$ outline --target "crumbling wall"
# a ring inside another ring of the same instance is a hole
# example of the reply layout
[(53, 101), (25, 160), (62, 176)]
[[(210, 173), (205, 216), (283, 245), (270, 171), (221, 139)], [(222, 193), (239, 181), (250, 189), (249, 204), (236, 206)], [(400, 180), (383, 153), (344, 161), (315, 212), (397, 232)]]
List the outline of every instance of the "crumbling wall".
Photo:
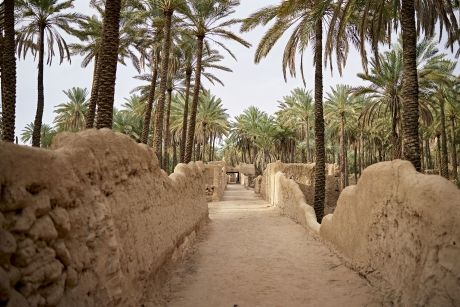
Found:
[[(283, 172), (287, 178), (294, 180), (298, 184), (300, 189), (304, 195), (306, 203), (312, 205), (314, 202), (314, 186), (315, 164), (313, 163), (308, 164), (294, 163), (287, 164), (278, 161), (268, 165), (260, 180), (260, 187), (257, 188), (257, 192), (260, 193), (263, 198), (272, 202), (270, 192), (274, 190), (274, 177), (277, 172)], [(340, 194), (338, 182), (338, 169), (336, 164), (326, 164), (326, 186), (325, 213), (328, 214), (333, 212)]]
[[(319, 232), (319, 224), (317, 223), (315, 214), (313, 209), (305, 200), (305, 198), (297, 183), (293, 178), (300, 180), (310, 176), (304, 173), (305, 165), (299, 164), (285, 164), (278, 161), (277, 162), (268, 164), (264, 174), (256, 179), (256, 186), (255, 191), (271, 204), (279, 208), (282, 214), (287, 216), (299, 223), (311, 229), (315, 232)], [(283, 172), (287, 170), (292, 174), (289, 177)]]
[(47, 150), (0, 143), (0, 296), (1, 305), (16, 306), (138, 306), (149, 294), (145, 289), (163, 263), (178, 253), (202, 222), (207, 219), (208, 211), (203, 191), (203, 166), (199, 164), (179, 165), (169, 177), (160, 169), (153, 151), (146, 146), (135, 143), (126, 136), (104, 129), (99, 131), (90, 130), (76, 134), (61, 134), (56, 137), (52, 150)]
[(348, 187), (341, 193), (334, 215), (328, 215), (323, 219), (320, 230), (321, 236), (347, 258), (353, 266), (367, 275), (369, 279), (387, 289), (389, 298), (394, 304), (402, 306), (460, 306), (460, 192), (454, 184), (439, 176), (418, 174), (409, 162), (398, 160), (376, 164), (369, 167), (364, 171), (357, 185)]
[(206, 181), (207, 197), (207, 201), (219, 201), (223, 199), (223, 196), (227, 183), (226, 167), (225, 162), (221, 161), (213, 161), (205, 165)]

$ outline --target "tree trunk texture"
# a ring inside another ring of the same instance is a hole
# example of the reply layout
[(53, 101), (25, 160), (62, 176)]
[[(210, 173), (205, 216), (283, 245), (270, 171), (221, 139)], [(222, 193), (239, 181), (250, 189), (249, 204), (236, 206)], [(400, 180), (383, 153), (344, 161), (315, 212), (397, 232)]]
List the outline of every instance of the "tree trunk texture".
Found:
[(161, 166), (162, 163), (162, 143), (163, 139), (164, 117), (164, 110), (166, 97), (167, 83), (169, 64), (169, 59), (171, 44), (171, 34), (172, 16), (173, 12), (167, 11), (164, 14), (165, 20), (164, 33), (164, 37), (162, 49), (162, 60), (160, 76), (160, 87), (159, 98), (157, 102), (156, 115), (156, 123), (154, 135), (154, 140), (153, 144), (156, 155)]
[[(426, 168), (424, 152), (425, 152), (424, 149), (423, 140), (421, 140), (423, 139), (419, 140), (420, 145), (421, 159), (421, 172), (423, 173)], [(422, 138), (421, 134), (420, 137), (421, 138)]]
[(176, 138), (173, 134), (172, 140), (173, 148), (173, 157), (172, 166), (172, 170), (173, 172), (178, 163), (177, 154), (177, 143)]
[(402, 115), (403, 125), (403, 134), (404, 158), (413, 164), (417, 171), (421, 170), (419, 137), (419, 114), (418, 91), (418, 82), (416, 58), (416, 52), (417, 36), (415, 22), (415, 17), (414, 0), (402, 0), (401, 15), (402, 38), (403, 44), (403, 68), (404, 72), (402, 90), (402, 101), (403, 111)]
[(446, 177), (444, 178), (449, 179), (448, 164), (447, 138), (445, 119), (445, 103), (443, 99), (441, 99), (440, 104), (440, 110), (441, 132), (441, 176)]
[(358, 177), (358, 173), (357, 175), (358, 170), (357, 163), (358, 147), (356, 142), (355, 140), (353, 147), (354, 145), (354, 164), (353, 162), (354, 172), (355, 184), (357, 183)]
[[(3, 106), (3, 101), (5, 101), (4, 94), (4, 88), (5, 82), (3, 74), (3, 53), (4, 49), (3, 42), (3, 30), (1, 22), (0, 25), (0, 80), (0, 88), (1, 96), (0, 96), (2, 103), (2, 108)], [(0, 132), (1, 134), (1, 130)]]
[[(165, 119), (164, 134), (164, 153), (163, 168), (169, 175), (170, 171), (168, 166), (169, 164), (169, 155), (168, 151), (170, 146), (170, 116), (172, 97), (172, 88), (173, 87), (168, 87), (167, 92), (167, 107)], [(172, 84), (168, 85), (172, 86)]]
[(450, 118), (451, 122), (451, 136), (452, 142), (451, 140), (452, 151), (451, 153), (452, 157), (453, 177), (454, 180), (458, 180), (458, 173), (457, 166), (458, 168), (457, 157), (457, 153), (456, 151), (457, 149), (455, 137), (455, 121), (454, 117), (452, 117)]
[(392, 143), (393, 151), (392, 153), (393, 159), (401, 159), (402, 154), (401, 151), (401, 141), (399, 136), (397, 132), (397, 121), (398, 115), (397, 108), (394, 108), (394, 110), (392, 110)]
[(100, 69), (98, 64), (99, 60), (98, 61), (98, 56), (96, 53), (94, 60), (93, 77), (91, 93), (90, 99), (87, 112), (85, 116), (85, 125), (86, 129), (90, 129), (94, 127), (94, 123), (96, 111), (98, 97), (99, 87), (99, 79)]
[(1, 133), (3, 141), (10, 142), (14, 142), (15, 136), (15, 119), (16, 97), (16, 69), (15, 46), (15, 31), (14, 27), (15, 23), (14, 12), (14, 0), (4, 0), (4, 37), (2, 41), (3, 46), (0, 46), (3, 50), (2, 55), (3, 59), (2, 64), (2, 111), (2, 133)]
[(440, 176), (442, 173), (442, 169), (441, 164), (442, 166), (441, 155), (441, 150), (442, 152), (441, 145), (441, 137), (439, 133), (436, 137), (437, 143), (437, 153), (436, 157), (437, 162), (437, 166), (439, 174)]
[(430, 146), (429, 141), (429, 137), (425, 138), (425, 154), (427, 161), (427, 167), (428, 169), (432, 169), (434, 168), (432, 159)]
[(152, 54), (152, 78), (150, 86), (148, 98), (144, 116), (143, 128), (141, 138), (141, 143), (147, 144), (150, 131), (152, 111), (155, 95), (156, 86), (158, 75), (158, 64), (160, 60), (160, 53), (158, 51), (154, 57)]
[(204, 164), (206, 161), (206, 145), (207, 141), (206, 132), (206, 124), (203, 124), (202, 132), (203, 138), (203, 146), (202, 150), (203, 154), (202, 155), (202, 160)]
[(37, 107), (36, 114), (34, 122), (34, 127), (32, 137), (32, 146), (36, 147), (40, 147), (41, 132), (43, 112), (44, 106), (44, 85), (43, 81), (44, 69), (44, 31), (46, 30), (42, 26), (39, 31), (40, 31), (39, 44), (39, 51), (38, 55), (39, 59), (38, 68), (38, 76), (37, 80), (38, 92)]
[(186, 149), (184, 159), (184, 163), (189, 163), (191, 160), (193, 140), (194, 139), (196, 120), (197, 110), (199, 97), (201, 84), (201, 77), (202, 63), (204, 40), (204, 36), (198, 36), (197, 39), (197, 60), (195, 72), (195, 80), (191, 112), (187, 132), (187, 136)]
[(180, 162), (183, 163), (184, 161), (186, 144), (187, 140), (187, 136), (188, 114), (188, 109), (190, 93), (191, 82), (191, 78), (193, 71), (192, 64), (188, 62), (186, 70), (185, 87), (185, 93), (184, 110), (182, 126), (182, 130), (180, 148)]
[(340, 174), (341, 172), (340, 189), (343, 190), (346, 186), (346, 163), (345, 150), (346, 152), (345, 145), (345, 119), (344, 114), (341, 114), (340, 131), (340, 138), (339, 142), (340, 144)]
[(107, 0), (103, 27), (103, 32), (100, 57), (98, 65), (101, 65), (98, 88), (97, 113), (96, 127), (99, 129), (104, 128), (112, 129), (113, 119), (113, 111), (115, 88), (117, 66), (118, 58), (119, 36), (119, 26), (120, 18), (121, 0)]
[(322, 55), (322, 21), (320, 20), (316, 23), (315, 36), (315, 53), (314, 57), (315, 65), (315, 102), (314, 106), (315, 112), (315, 142), (316, 156), (315, 181), (314, 208), (318, 223), (321, 223), (324, 213), (325, 189), (325, 158), (324, 135), (324, 128), (323, 105), (322, 101), (323, 95)]

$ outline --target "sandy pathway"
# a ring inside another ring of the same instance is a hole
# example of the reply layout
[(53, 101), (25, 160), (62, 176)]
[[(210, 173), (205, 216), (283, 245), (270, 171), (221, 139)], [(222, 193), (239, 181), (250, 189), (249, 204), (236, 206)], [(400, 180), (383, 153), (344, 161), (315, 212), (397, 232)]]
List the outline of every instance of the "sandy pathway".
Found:
[(275, 208), (269, 206), (265, 201), (257, 199), (252, 191), (248, 191), (238, 185), (228, 185), (223, 202), (210, 203), (210, 215), (211, 221), (201, 235), (190, 258), (177, 268), (170, 282), (171, 291), (167, 306), (236, 306), (240, 307), (255, 306), (378, 306), (376, 297), (364, 279), (345, 267), (337, 257), (318, 241), (311, 237), (306, 230), (286, 217), (281, 217)]

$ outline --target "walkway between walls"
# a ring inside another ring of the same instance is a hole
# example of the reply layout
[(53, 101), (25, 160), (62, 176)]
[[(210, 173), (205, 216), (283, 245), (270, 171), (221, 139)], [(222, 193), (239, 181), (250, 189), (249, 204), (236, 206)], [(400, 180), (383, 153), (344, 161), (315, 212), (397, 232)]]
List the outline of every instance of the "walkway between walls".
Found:
[(211, 221), (201, 234), (190, 257), (175, 270), (170, 282), (167, 306), (236, 306), (240, 307), (253, 306), (379, 306), (378, 296), (362, 277), (342, 264), (338, 257), (319, 241), (311, 236), (304, 228), (285, 217), (280, 216), (277, 209), (255, 196), (254, 192), (239, 185), (228, 185), (223, 201), (209, 204)]

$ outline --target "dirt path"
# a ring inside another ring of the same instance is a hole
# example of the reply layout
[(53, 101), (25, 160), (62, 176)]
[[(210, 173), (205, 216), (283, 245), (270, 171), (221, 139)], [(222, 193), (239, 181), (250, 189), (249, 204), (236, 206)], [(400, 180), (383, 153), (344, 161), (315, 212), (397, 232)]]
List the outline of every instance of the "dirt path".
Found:
[(311, 237), (306, 230), (286, 217), (281, 217), (276, 208), (271, 207), (264, 201), (256, 198), (253, 191), (248, 191), (239, 185), (229, 185), (222, 202), (210, 203), (210, 223), (201, 235), (190, 258), (177, 268), (170, 282), (171, 291), (167, 306), (236, 306), (240, 307), (253, 306), (378, 306), (378, 302), (372, 290), (363, 278), (343, 265), (340, 260), (325, 247), (322, 243)]

